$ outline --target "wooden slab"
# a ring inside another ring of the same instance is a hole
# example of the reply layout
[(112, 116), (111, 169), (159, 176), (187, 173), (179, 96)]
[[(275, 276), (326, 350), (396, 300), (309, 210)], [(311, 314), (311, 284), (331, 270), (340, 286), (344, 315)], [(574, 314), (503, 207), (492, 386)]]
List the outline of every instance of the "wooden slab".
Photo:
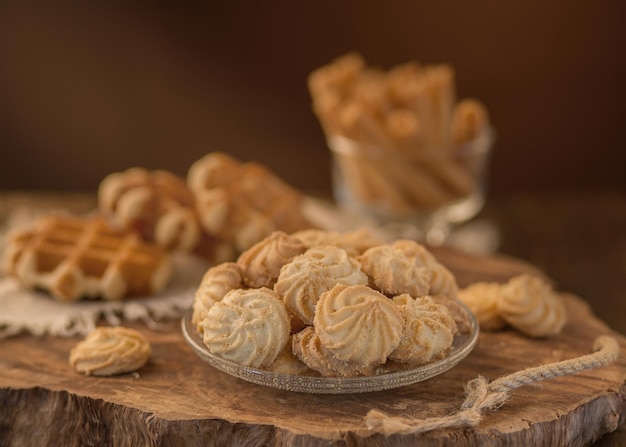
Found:
[[(428, 381), (395, 390), (357, 395), (309, 395), (276, 390), (245, 382), (213, 369), (197, 357), (185, 343), (177, 321), (169, 322), (166, 331), (154, 332), (140, 325), (132, 325), (146, 334), (153, 346), (152, 360), (138, 373), (107, 378), (83, 377), (68, 366), (68, 353), (78, 340), (24, 335), (0, 342), (0, 446), (42, 445), (138, 445), (333, 446), (350, 445), (377, 446), (386, 445), (473, 446), (482, 445), (585, 446), (622, 424), (626, 413), (626, 339), (593, 316), (588, 305), (576, 296), (564, 294), (570, 319), (563, 334), (551, 340), (531, 340), (511, 331), (481, 334), (475, 350), (455, 368)], [(606, 367), (523, 387), (500, 409), (487, 415), (477, 428), (429, 432), (425, 434), (387, 437), (367, 430), (362, 419), (371, 408), (393, 415), (417, 418), (446, 415), (456, 411), (463, 400), (463, 384), (481, 374), (491, 379), (529, 367), (570, 358), (590, 352), (594, 339), (601, 334), (614, 335), (620, 343), (622, 357), (615, 363)], [(436, 250), (437, 257), (451, 267), (462, 284), (484, 279), (501, 281), (533, 267), (509, 258), (475, 258), (449, 250)]]

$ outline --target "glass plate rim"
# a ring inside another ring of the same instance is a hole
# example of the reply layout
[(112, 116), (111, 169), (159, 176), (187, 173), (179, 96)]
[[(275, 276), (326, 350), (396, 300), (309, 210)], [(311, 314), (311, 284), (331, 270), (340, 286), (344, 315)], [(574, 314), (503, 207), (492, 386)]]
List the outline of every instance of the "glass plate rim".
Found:
[(181, 319), (181, 327), (184, 338), (195, 354), (211, 366), (225, 373), (243, 380), (272, 388), (296, 392), (320, 394), (345, 394), (381, 391), (406, 386), (432, 378), (454, 367), (470, 353), (477, 343), (479, 332), (479, 325), (473, 313), (459, 300), (460, 307), (468, 316), (470, 329), (469, 333), (456, 335), (452, 350), (445, 358), (422, 365), (405, 369), (368, 376), (337, 378), (317, 376), (294, 375), (250, 367), (243, 366), (210, 353), (202, 341), (201, 337), (191, 322), (192, 308), (187, 309)]

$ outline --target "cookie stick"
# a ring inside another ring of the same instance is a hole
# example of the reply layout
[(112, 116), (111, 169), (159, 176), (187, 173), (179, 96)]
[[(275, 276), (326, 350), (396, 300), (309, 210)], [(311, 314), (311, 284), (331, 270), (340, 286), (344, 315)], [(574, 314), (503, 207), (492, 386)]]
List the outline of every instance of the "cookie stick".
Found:
[(434, 113), (425, 78), (423, 74), (423, 70), (417, 71), (413, 69), (413, 76), (409, 76), (408, 71), (405, 75), (403, 80), (398, 74), (388, 80), (393, 83), (388, 87), (392, 93), (395, 100), (401, 107), (413, 110), (420, 122), (422, 129), (422, 139), (424, 147), (432, 147), (437, 139), (434, 131)]
[[(473, 178), (464, 167), (460, 165), (445, 152), (432, 153), (430, 147), (425, 147), (424, 139), (422, 130), (424, 126), (420, 125), (419, 119), (412, 110), (404, 108), (395, 110), (387, 115), (386, 130), (394, 140), (397, 147), (413, 162), (411, 166), (419, 170), (422, 177), (430, 177), (432, 181), (428, 182), (431, 184), (430, 192), (434, 194), (433, 187), (436, 187), (437, 183), (441, 183), (441, 187), (436, 188), (448, 190), (448, 200), (469, 194), (473, 187)], [(434, 197), (442, 197), (441, 191)]]
[(449, 139), (449, 130), (452, 120), (455, 100), (454, 79), (454, 71), (448, 64), (428, 67), (425, 71), (425, 83), (432, 106), (433, 116), (433, 139), (429, 148), (431, 150), (429, 167), (449, 188), (456, 197), (463, 197), (468, 195), (473, 191), (475, 184), (474, 176), (461, 164), (452, 158), (454, 154), (447, 150)]
[(452, 117), (452, 111), (455, 103), (454, 72), (451, 66), (444, 64), (441, 65), (429, 66), (424, 72), (424, 80), (428, 96), (431, 103), (431, 110), (433, 114), (432, 124), (433, 128), (433, 141), (431, 142), (434, 148), (444, 148), (447, 141), (448, 131)]
[(366, 203), (372, 203), (375, 199), (375, 193), (371, 191), (367, 181), (364, 177), (364, 173), (358, 166), (358, 156), (346, 146), (351, 143), (347, 140), (342, 139), (341, 135), (343, 131), (338, 122), (338, 118), (341, 108), (341, 101), (337, 92), (325, 91), (313, 97), (313, 109), (318, 118), (319, 122), (330, 145), (333, 149), (333, 156), (343, 177), (351, 193), (355, 195), (357, 199)]
[(489, 118), (488, 113), (484, 105), (480, 101), (473, 99), (465, 99), (458, 102), (455, 106), (453, 110), (451, 125), (452, 142), (456, 145), (461, 145), (473, 140), (486, 130), (489, 124)]
[(355, 79), (350, 94), (351, 99), (361, 104), (368, 113), (380, 119), (393, 108), (393, 103), (387, 88), (387, 77), (383, 71), (377, 68), (371, 68), (363, 71), (359, 77)]
[[(490, 136), (488, 132), (489, 128), (489, 119), (487, 110), (480, 101), (472, 99), (466, 99), (459, 102), (456, 106), (453, 112), (453, 118), (451, 126), (452, 139), (458, 152), (464, 149), (468, 150), (469, 154), (459, 154), (458, 160), (471, 172), (479, 172), (482, 166), (482, 156), (479, 152), (481, 151), (480, 145), (488, 144)], [(477, 145), (477, 148), (472, 147), (464, 148), (465, 145)]]
[(376, 200), (378, 204), (382, 205), (394, 214), (405, 214), (411, 212), (412, 206), (397, 188), (387, 170), (385, 160), (385, 151), (389, 150), (392, 142), (385, 132), (381, 124), (376, 121), (374, 117), (367, 113), (363, 106), (355, 102), (349, 102), (341, 111), (339, 118), (343, 135), (357, 141), (370, 150), (380, 151), (374, 159), (368, 154), (352, 158), (358, 165), (358, 169), (361, 169), (368, 184), (369, 189), (376, 194)]
[(406, 109), (397, 109), (388, 114), (386, 118), (386, 128), (389, 135), (394, 138), (396, 148), (392, 153), (389, 161), (396, 178), (408, 192), (415, 205), (430, 208), (438, 206), (454, 198), (447, 190), (432, 174), (429, 169), (428, 162), (425, 166), (417, 157), (415, 153), (422, 149), (423, 140), (419, 120), (413, 111)]
[(365, 67), (365, 62), (361, 55), (355, 52), (351, 52), (335, 59), (328, 64), (321, 67), (310, 73), (307, 80), (307, 84), (310, 92), (313, 97), (332, 91), (339, 92), (345, 92), (349, 84), (353, 82)]

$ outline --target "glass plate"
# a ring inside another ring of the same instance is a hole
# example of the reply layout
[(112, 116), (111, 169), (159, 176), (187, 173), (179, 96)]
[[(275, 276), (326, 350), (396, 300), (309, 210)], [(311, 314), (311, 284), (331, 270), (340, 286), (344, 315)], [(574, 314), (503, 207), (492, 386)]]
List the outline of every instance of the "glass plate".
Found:
[(183, 335), (189, 345), (200, 358), (219, 370), (236, 377), (250, 382), (278, 389), (300, 392), (324, 394), (337, 394), (360, 393), (378, 391), (396, 388), (416, 383), (431, 378), (448, 370), (456, 365), (471, 352), (477, 342), (479, 331), (477, 322), (474, 316), (464, 305), (463, 309), (467, 314), (470, 321), (470, 332), (456, 335), (451, 350), (448, 356), (443, 359), (415, 367), (400, 367), (390, 371), (371, 376), (343, 378), (333, 378), (317, 376), (307, 376), (284, 374), (240, 365), (210, 353), (204, 344), (201, 336), (191, 322), (192, 309), (187, 310), (181, 321)]

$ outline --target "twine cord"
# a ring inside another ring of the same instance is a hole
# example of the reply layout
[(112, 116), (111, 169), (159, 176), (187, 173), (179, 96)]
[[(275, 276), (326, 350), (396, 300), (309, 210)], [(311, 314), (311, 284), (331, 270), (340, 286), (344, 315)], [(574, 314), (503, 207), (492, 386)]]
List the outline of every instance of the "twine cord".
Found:
[(482, 421), (484, 411), (499, 409), (510, 397), (512, 391), (525, 385), (539, 382), (551, 378), (576, 374), (581, 371), (598, 368), (614, 362), (619, 357), (619, 346), (615, 338), (608, 336), (600, 336), (595, 341), (593, 346), (594, 352), (583, 356), (527, 369), (503, 376), (489, 383), (487, 379), (481, 376), (467, 382), (465, 386), (466, 398), (458, 412), (447, 416), (429, 418), (420, 420), (400, 417), (391, 417), (377, 410), (370, 410), (365, 417), (365, 423), (368, 429), (388, 435), (397, 434), (410, 434), (423, 433), (437, 429), (469, 427), (477, 425)]

